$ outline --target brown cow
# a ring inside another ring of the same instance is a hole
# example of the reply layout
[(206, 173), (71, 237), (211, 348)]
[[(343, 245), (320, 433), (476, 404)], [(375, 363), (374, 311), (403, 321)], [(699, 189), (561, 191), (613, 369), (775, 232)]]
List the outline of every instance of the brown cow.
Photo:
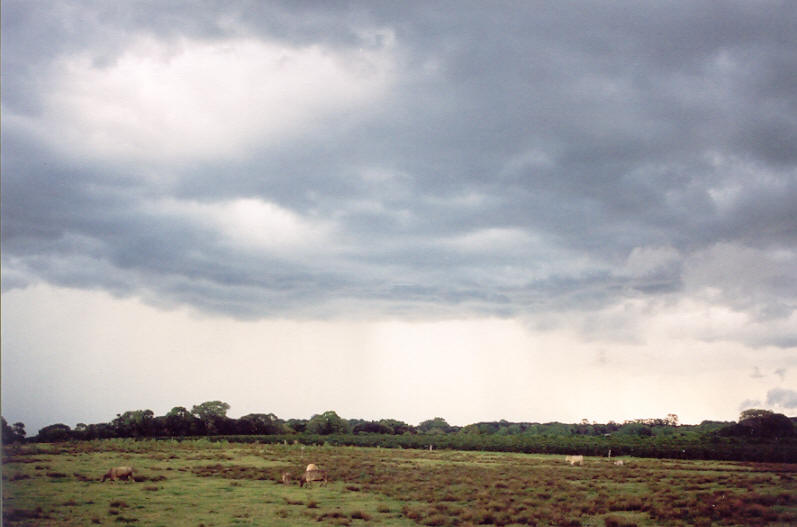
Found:
[(322, 485), (328, 484), (328, 480), (327, 471), (315, 469), (306, 471), (300, 476), (299, 483), (300, 487), (305, 486), (303, 485), (307, 484), (309, 488), (309, 483), (313, 481), (320, 481)]
[(110, 478), (111, 481), (115, 481), (118, 479), (131, 481), (134, 481), (133, 475), (134, 469), (129, 466), (119, 466), (110, 468), (102, 478), (103, 483), (105, 480)]

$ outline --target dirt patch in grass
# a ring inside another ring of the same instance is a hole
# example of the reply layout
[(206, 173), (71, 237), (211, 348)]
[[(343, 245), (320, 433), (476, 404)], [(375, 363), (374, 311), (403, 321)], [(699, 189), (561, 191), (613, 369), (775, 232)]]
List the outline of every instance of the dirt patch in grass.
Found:
[(52, 517), (43, 511), (41, 507), (37, 507), (34, 509), (28, 509), (8, 507), (9, 508), (4, 507), (2, 516), (5, 524), (13, 522), (22, 522), (29, 520), (49, 519)]
[(133, 479), (136, 482), (158, 482), (163, 481), (167, 479), (167, 477), (163, 475), (151, 476), (145, 475), (135, 475)]
[(371, 517), (369, 514), (361, 510), (350, 511), (349, 516), (350, 518), (359, 520), (370, 521)]
[(38, 463), (44, 462), (44, 460), (40, 458), (34, 457), (29, 457), (26, 455), (11, 455), (7, 456), (2, 456), (2, 464), (5, 465), (15, 463), (23, 464)]
[(605, 527), (637, 527), (637, 523), (622, 517), (616, 516), (606, 516), (604, 519), (604, 523)]

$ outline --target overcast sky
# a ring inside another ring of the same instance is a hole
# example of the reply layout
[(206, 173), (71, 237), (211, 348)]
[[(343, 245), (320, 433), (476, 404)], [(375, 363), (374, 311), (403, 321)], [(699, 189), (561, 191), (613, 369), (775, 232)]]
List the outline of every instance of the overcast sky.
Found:
[(230, 403), (233, 418), (255, 411), (302, 419), (332, 409), (345, 418), (397, 418), (413, 424), (438, 415), (459, 426), (482, 420), (546, 421), (617, 420), (678, 414), (683, 422), (737, 418), (740, 410), (756, 406), (797, 415), (797, 31), (797, 3), (789, 1), (443, 2), (3, 1), (2, 9), (2, 413), (9, 422), (24, 421), (31, 436), (48, 423), (107, 422), (125, 410), (152, 409), (157, 415), (217, 398)]

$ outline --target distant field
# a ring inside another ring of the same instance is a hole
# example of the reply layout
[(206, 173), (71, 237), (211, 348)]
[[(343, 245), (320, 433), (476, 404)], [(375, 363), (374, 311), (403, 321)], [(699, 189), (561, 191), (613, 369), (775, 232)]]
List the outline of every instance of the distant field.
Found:
[[(219, 442), (108, 440), (57, 444), (33, 444), (3, 449), (3, 525), (37, 525), (70, 526), (133, 524), (151, 526), (293, 526), (326, 524), (359, 526), (456, 525), (570, 525), (575, 526), (730, 525), (797, 525), (797, 465), (623, 458), (624, 466), (617, 466), (604, 457), (585, 457), (584, 466), (569, 466), (563, 456), (438, 450), (434, 451), (318, 446), (244, 444)], [(329, 471), (330, 484), (308, 488), (278, 483), (282, 472), (289, 471), (298, 476), (309, 462)], [(136, 470), (136, 482), (99, 482), (104, 472), (113, 465), (132, 465)]]

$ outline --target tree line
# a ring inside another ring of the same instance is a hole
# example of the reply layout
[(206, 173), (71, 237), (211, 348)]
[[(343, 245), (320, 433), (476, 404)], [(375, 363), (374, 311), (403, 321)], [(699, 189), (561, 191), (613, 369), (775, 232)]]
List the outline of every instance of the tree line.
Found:
[[(445, 448), (550, 453), (580, 452), (589, 455), (599, 455), (613, 448), (616, 455), (631, 455), (651, 457), (678, 457), (797, 462), (797, 436), (794, 419), (768, 410), (753, 409), (742, 411), (738, 422), (705, 421), (699, 425), (680, 425), (674, 413), (663, 419), (638, 419), (622, 422), (595, 423), (583, 420), (579, 423), (550, 423), (495, 421), (474, 423), (463, 427), (449, 425), (444, 418), (437, 417), (423, 421), (416, 426), (394, 419), (371, 420), (342, 418), (334, 411), (327, 411), (307, 419), (282, 419), (271, 413), (251, 413), (237, 419), (226, 416), (231, 405), (221, 401), (207, 401), (190, 408), (176, 406), (163, 416), (155, 416), (151, 410), (132, 410), (121, 413), (108, 423), (78, 424), (73, 428), (61, 423), (44, 426), (32, 440), (43, 442), (121, 438), (176, 438), (205, 436), (240, 441), (322, 443), (401, 448)], [(26, 440), (24, 423), (8, 425), (3, 418), (3, 444)]]

